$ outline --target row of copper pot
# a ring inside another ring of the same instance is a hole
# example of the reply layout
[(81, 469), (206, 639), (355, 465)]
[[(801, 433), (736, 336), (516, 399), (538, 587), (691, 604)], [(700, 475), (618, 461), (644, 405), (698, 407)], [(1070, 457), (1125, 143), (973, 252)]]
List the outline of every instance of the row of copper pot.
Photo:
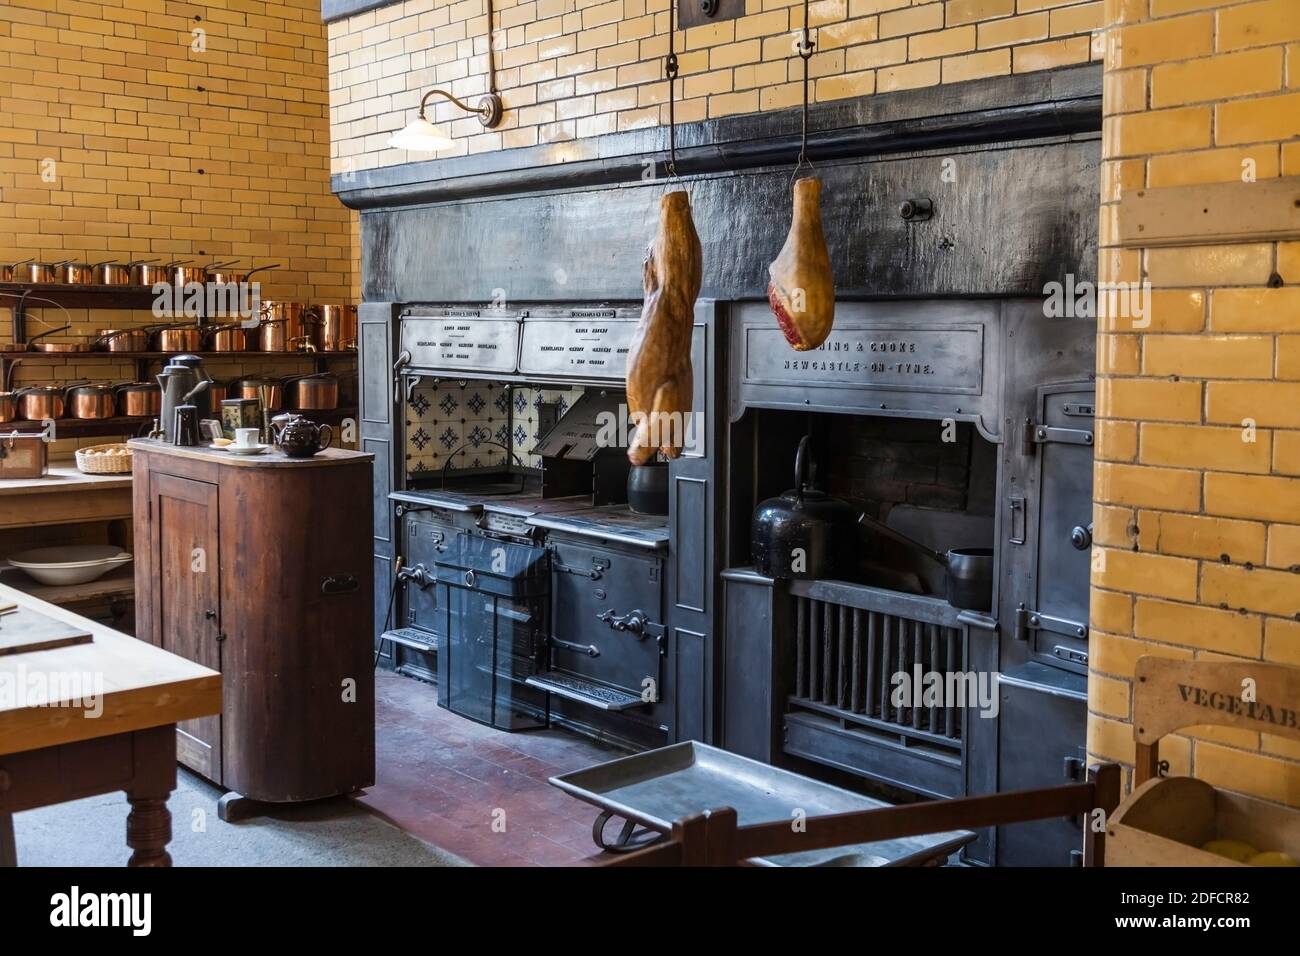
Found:
[(118, 415), (157, 416), (161, 405), (159, 387), (146, 383), (117, 384), (81, 382), (67, 385), (34, 385), (0, 393), (0, 423), (21, 420), (40, 421), (67, 417), (84, 420), (107, 419)]
[(152, 259), (124, 263), (109, 261), (93, 263), (68, 260), (56, 262), (38, 262), (27, 260), (0, 266), (0, 282), (14, 282), (36, 284), (92, 285), (148, 288), (160, 283), (182, 286), (192, 283), (244, 283), (255, 273), (277, 268), (278, 264), (259, 267), (242, 272), (231, 270), (238, 260), (210, 263), (204, 266), (191, 266), (192, 260), (174, 260), (161, 264)]
[[(108, 419), (116, 416), (157, 417), (161, 410), (161, 392), (157, 383), (137, 382), (119, 384), (78, 382), (66, 385), (33, 385), (10, 391), (0, 391), (0, 423), (23, 420), (38, 421), (68, 417), (85, 420)], [(213, 382), (208, 388), (212, 408), (217, 409), (225, 398), (262, 399), (262, 387), (268, 388), (269, 411), (279, 411), (286, 407), (298, 410), (332, 410), (338, 408), (340, 381), (332, 372), (287, 377), (247, 376), (227, 383)]]
[(173, 353), (206, 351), (218, 352), (321, 352), (355, 351), (357, 331), (356, 307), (352, 305), (328, 305), (314, 306), (278, 301), (263, 302), (256, 328), (247, 328), (240, 322), (201, 327), (191, 322), (116, 329), (101, 329), (93, 339), (81, 338), (70, 341), (44, 341), (47, 337), (68, 331), (68, 325), (33, 336), (28, 343), (29, 351), (63, 353), (97, 350), (133, 353), (153, 351)]

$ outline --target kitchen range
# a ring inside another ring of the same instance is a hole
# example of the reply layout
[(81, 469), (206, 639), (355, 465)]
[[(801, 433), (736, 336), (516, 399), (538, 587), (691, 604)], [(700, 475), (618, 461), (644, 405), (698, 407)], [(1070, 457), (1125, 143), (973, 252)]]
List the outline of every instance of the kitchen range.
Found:
[[(428, 683), (443, 708), (505, 730), (561, 726), (637, 753), (691, 741), (896, 800), (959, 797), (1084, 780), (1095, 322), (1046, 317), (1039, 292), (1057, 274), (1089, 275), (1091, 195), (1081, 184), (1096, 162), (1086, 75), (1078, 84), (1036, 88), (1057, 129), (1072, 123), (1081, 132), (1045, 137), (1040, 113), (1003, 110), (992, 88), (952, 108), (985, 109), (985, 126), (973, 134), (959, 112), (949, 133), (968, 171), (994, 162), (1019, 169), (995, 196), (942, 185), (942, 150), (895, 159), (859, 143), (794, 186), (794, 220), (753, 215), (753, 208), (791, 208), (791, 176), (759, 151), (685, 152), (700, 177), (684, 193), (667, 184), (601, 190), (584, 177), (612, 175), (610, 159), (572, 165), (565, 193), (524, 167), (492, 185), (493, 200), (467, 203), (465, 181), (441, 204), (439, 182), (405, 181), (340, 193), (362, 209), (364, 302), (360, 310), (361, 448), (376, 455), (375, 652), (384, 666)], [(1077, 826), (1066, 818), (982, 831), (961, 850), (969, 863), (1080, 863)], [(465, 229), (480, 242), (500, 235), (538, 254), (515, 261), (458, 254)], [(641, 435), (636, 412), (654, 410), (685, 424), (681, 446)], [(604, 264), (634, 257), (636, 224), (651, 243), (644, 290)], [(729, 248), (781, 250), (770, 267), (730, 255)], [(704, 280), (691, 276), (691, 241), (703, 246)], [(652, 484), (663, 503), (637, 506), (639, 491)], [(599, 424), (631, 421), (611, 443)], [(953, 692), (937, 698), (921, 694), (927, 679)], [(624, 807), (629, 828), (649, 818)], [(992, 211), (1020, 209), (1014, 224)]]

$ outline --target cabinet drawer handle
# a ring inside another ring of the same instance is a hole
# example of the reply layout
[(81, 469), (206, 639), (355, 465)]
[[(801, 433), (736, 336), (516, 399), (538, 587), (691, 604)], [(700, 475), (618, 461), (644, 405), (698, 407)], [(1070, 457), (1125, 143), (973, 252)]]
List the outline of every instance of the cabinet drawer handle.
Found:
[(359, 590), (360, 586), (359, 579), (353, 575), (347, 575), (335, 576), (331, 575), (323, 578), (321, 584), (321, 593), (328, 596), (353, 593)]

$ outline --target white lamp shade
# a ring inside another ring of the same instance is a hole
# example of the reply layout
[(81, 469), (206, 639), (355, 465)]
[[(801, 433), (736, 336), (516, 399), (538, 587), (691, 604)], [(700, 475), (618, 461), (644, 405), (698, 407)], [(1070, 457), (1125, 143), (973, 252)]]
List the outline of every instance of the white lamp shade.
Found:
[(412, 151), (434, 152), (451, 146), (454, 142), (442, 129), (422, 117), (418, 117), (387, 140), (390, 147)]

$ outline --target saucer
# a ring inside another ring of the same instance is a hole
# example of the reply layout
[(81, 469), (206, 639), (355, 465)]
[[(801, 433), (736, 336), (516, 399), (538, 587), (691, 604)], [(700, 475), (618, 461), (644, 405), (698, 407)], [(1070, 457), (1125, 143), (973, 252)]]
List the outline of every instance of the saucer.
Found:
[(260, 454), (272, 447), (270, 444), (260, 444), (252, 446), (240, 446), (232, 444), (221, 449), (237, 455), (248, 456)]

